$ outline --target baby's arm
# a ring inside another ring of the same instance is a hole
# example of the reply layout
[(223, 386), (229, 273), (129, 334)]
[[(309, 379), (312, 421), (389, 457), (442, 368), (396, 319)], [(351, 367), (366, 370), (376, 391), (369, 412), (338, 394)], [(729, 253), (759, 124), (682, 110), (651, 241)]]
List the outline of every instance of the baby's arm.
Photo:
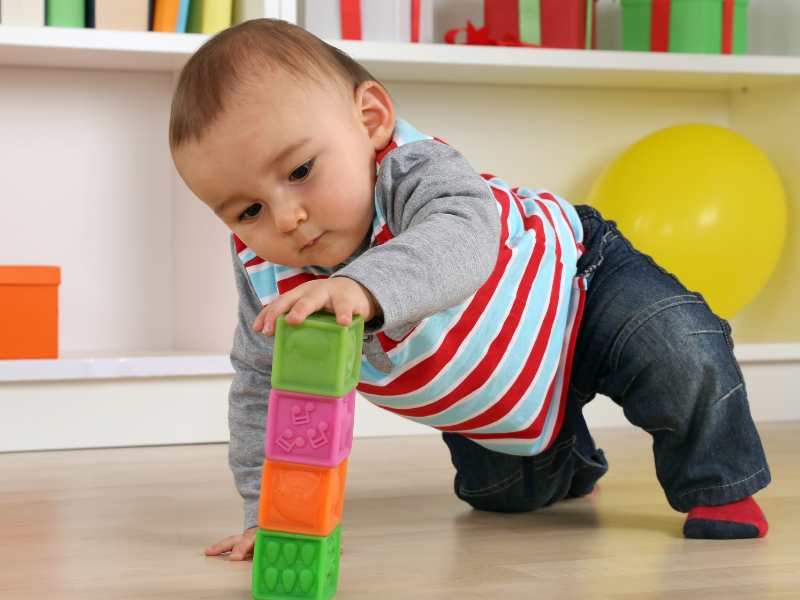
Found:
[(487, 183), (456, 150), (433, 139), (410, 143), (388, 153), (379, 171), (375, 190), (384, 203), (384, 213), (389, 229), (395, 237), (384, 244), (372, 248), (336, 273), (335, 277), (347, 277), (356, 281), (373, 295), (383, 314), (383, 330), (415, 322), (464, 301), (486, 281), (495, 265), (500, 237), (500, 221), (497, 204)]
[(376, 183), (376, 193), (382, 202), (387, 225), (394, 238), (365, 252), (328, 279), (306, 282), (287, 292), (265, 307), (253, 324), (254, 330), (272, 336), (277, 317), (284, 313), (289, 324), (298, 324), (316, 310), (326, 310), (335, 314), (340, 325), (349, 326), (353, 313), (364, 316), (366, 334), (386, 329), (389, 335), (397, 335), (396, 327), (406, 329), (426, 317), (459, 304), (477, 291), (490, 275), (495, 265), (500, 235), (500, 222), (497, 204), (487, 183), (456, 150), (435, 140), (423, 140), (410, 143), (390, 152), (381, 164)]
[[(244, 533), (229, 537), (208, 548), (206, 554), (217, 554), (230, 550), (232, 559), (243, 559), (252, 548), (253, 535), (248, 535), (248, 531), (257, 526), (262, 466), (264, 458), (264, 437), (273, 348), (272, 339), (253, 332), (251, 326), (261, 307), (258, 299), (251, 287), (245, 271), (234, 249), (233, 254), (235, 276), (239, 299), (239, 317), (231, 353), (231, 362), (235, 371), (229, 394), (229, 427), (230, 431), (229, 464), (234, 476), (237, 489), (244, 500)], [(240, 553), (237, 548), (245, 550)]]

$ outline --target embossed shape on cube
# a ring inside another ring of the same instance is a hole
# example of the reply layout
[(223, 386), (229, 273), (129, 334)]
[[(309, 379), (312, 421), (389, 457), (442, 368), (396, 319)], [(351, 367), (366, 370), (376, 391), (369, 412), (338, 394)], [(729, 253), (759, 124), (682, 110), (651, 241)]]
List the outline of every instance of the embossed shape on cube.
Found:
[(340, 528), (336, 528), (329, 536), (318, 537), (272, 531), (257, 530), (256, 537), (252, 573), (252, 595), (255, 600), (278, 600), (301, 599), (327, 600), (335, 595), (338, 583), (340, 554), (341, 534)]
[(354, 423), (355, 389), (338, 398), (272, 389), (270, 393), (265, 438), (265, 456), (270, 459), (329, 467), (334, 467), (347, 458), (351, 451)]
[(342, 461), (336, 468), (323, 467), (266, 459), (263, 467), (258, 526), (262, 529), (320, 536), (326, 536), (339, 524), (342, 515), (346, 480), (347, 460)]
[(343, 396), (357, 386), (360, 372), (364, 322), (362, 317), (356, 316), (349, 327), (338, 325), (333, 314), (318, 312), (306, 318), (304, 323), (298, 326), (289, 325), (281, 315), (277, 320), (273, 355), (272, 388), (335, 397)]

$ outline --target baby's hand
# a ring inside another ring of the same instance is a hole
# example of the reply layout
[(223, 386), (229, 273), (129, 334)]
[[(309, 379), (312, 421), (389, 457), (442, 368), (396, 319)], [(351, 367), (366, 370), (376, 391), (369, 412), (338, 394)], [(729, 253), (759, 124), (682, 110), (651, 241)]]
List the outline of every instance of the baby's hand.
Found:
[(253, 547), (254, 547), (257, 528), (256, 527), (245, 530), (243, 533), (228, 537), (205, 549), (206, 556), (217, 556), (224, 553), (229, 552), (228, 560), (237, 561), (241, 561), (253, 555)]
[(306, 317), (315, 312), (323, 309), (336, 315), (336, 320), (340, 325), (347, 326), (351, 324), (353, 315), (361, 315), (365, 322), (373, 318), (380, 310), (376, 300), (368, 290), (355, 281), (346, 277), (337, 277), (326, 279), (314, 280), (302, 284), (280, 296), (264, 308), (254, 322), (253, 329), (270, 336), (274, 334), (276, 320), (282, 314), (288, 313), (285, 320), (292, 325), (300, 325)]

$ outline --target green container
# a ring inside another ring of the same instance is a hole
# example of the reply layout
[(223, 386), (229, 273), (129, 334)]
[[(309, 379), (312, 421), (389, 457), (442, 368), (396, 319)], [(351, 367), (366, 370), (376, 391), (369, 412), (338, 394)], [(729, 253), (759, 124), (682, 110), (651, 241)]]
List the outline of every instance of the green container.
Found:
[(343, 396), (355, 388), (359, 381), (364, 324), (362, 316), (355, 316), (350, 326), (345, 327), (338, 324), (333, 314), (318, 312), (306, 318), (303, 324), (297, 326), (289, 325), (283, 315), (277, 319), (273, 354), (272, 387), (276, 389), (336, 397)]
[[(723, 16), (723, 0), (672, 0), (670, 5), (669, 52), (719, 54), (722, 50)], [(623, 50), (647, 52), (651, 50), (651, 32), (652, 0), (622, 0), (623, 16)], [(733, 31), (733, 54), (747, 54), (747, 42), (748, 0), (735, 0)]]
[(46, 5), (46, 26), (84, 28), (86, 25), (85, 0), (47, 0)]
[(252, 570), (252, 597), (256, 600), (291, 600), (296, 599), (327, 600), (335, 595), (338, 586), (341, 539), (341, 530), (338, 526), (329, 536), (319, 537), (273, 531), (257, 530)]

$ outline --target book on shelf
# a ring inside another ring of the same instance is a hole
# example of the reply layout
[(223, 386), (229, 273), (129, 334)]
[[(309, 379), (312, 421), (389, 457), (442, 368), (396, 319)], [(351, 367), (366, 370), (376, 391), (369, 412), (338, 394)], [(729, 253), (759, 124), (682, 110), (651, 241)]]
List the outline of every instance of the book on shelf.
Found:
[(155, 0), (152, 4), (152, 19), (151, 30), (159, 32), (176, 32), (183, 33), (187, 31), (187, 24), (190, 4), (190, 0)]
[[(84, 28), (86, 25), (86, 7), (85, 0), (47, 0), (46, 5), (46, 25), (57, 27), (71, 27)], [(25, 1), (30, 2), (30, 0)]]
[(187, 31), (189, 8), (190, 6), (190, 0), (180, 0), (180, 2), (177, 20), (176, 29), (177, 32), (184, 33)]
[(5, 25), (30, 26), (43, 26), (45, 23), (45, 2), (30, 2), (30, 0), (0, 0), (0, 24)]
[(153, 25), (152, 30), (159, 32), (178, 32), (177, 28), (181, 5), (181, 0), (156, 0), (154, 8)]
[(90, 18), (86, 21), (91, 22), (92, 11), (94, 19), (94, 28), (99, 29), (128, 30), (137, 31), (147, 31), (149, 23), (149, 0), (87, 0), (87, 8), (93, 4), (93, 9), (86, 10)]
[(233, 0), (191, 0), (189, 8), (189, 13), (187, 31), (191, 33), (200, 33), (209, 35), (214, 34), (230, 26), (233, 12)]
[(153, 31), (154, 18), (155, 6), (155, 0), (148, 0), (148, 14), (147, 31)]
[(233, 12), (233, 24), (237, 24), (249, 20), (267, 17), (277, 17), (279, 13), (279, 4), (280, 0), (235, 0)]

